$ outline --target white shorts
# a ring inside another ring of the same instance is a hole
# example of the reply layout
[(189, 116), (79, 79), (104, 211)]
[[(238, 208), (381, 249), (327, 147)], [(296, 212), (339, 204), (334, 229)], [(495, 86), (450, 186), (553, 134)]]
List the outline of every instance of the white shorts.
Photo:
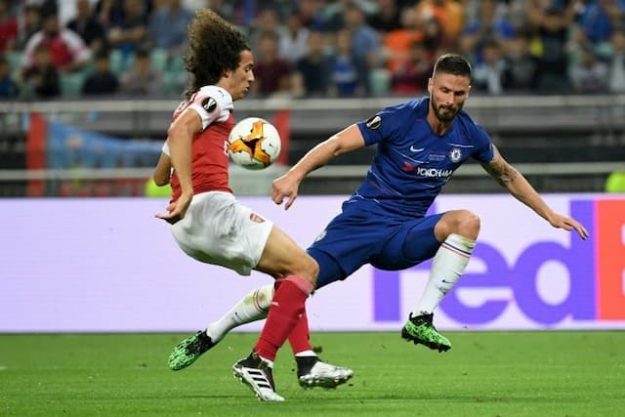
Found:
[(202, 193), (195, 195), (184, 218), (171, 227), (174, 238), (184, 252), (195, 259), (202, 262), (226, 267), (235, 271), (241, 275), (250, 275), (251, 271), (258, 264), (272, 228), (273, 223), (257, 215), (250, 209), (240, 204), (231, 193), (215, 191)]

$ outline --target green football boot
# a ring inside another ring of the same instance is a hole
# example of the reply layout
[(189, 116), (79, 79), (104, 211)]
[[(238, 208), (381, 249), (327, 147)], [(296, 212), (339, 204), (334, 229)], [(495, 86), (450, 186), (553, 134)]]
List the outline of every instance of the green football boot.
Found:
[(442, 352), (448, 351), (451, 347), (450, 341), (445, 337), (439, 333), (433, 324), (433, 314), (424, 314), (413, 317), (412, 313), (411, 313), (407, 322), (403, 328), (401, 334), (402, 338), (415, 344), (421, 344), (427, 346), (428, 348)]
[(198, 331), (196, 334), (185, 339), (176, 345), (169, 357), (168, 361), (168, 365), (171, 370), (175, 371), (183, 369), (191, 365), (204, 353), (217, 344), (207, 335), (205, 331)]

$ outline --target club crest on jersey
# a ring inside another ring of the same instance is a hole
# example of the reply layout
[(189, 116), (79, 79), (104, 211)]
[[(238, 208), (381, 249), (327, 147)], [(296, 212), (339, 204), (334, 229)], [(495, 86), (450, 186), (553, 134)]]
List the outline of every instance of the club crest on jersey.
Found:
[(212, 113), (216, 108), (217, 104), (216, 100), (211, 97), (206, 97), (202, 102), (202, 106), (208, 113)]
[(367, 120), (365, 124), (367, 128), (374, 130), (379, 128), (381, 125), (381, 117), (378, 115), (376, 115)]
[(462, 151), (458, 148), (454, 148), (450, 151), (449, 156), (450, 160), (455, 163), (461, 160), (462, 156)]

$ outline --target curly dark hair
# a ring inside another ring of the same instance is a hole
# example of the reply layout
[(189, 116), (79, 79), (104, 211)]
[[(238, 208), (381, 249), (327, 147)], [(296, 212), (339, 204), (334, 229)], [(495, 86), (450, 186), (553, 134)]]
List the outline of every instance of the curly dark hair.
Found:
[(245, 37), (235, 26), (227, 22), (214, 12), (209, 9), (200, 9), (196, 13), (188, 29), (188, 47), (185, 59), (185, 67), (192, 75), (188, 89), (185, 93), (187, 97), (196, 92), (203, 86), (216, 84), (226, 70), (236, 70), (240, 62), (240, 53), (245, 50), (251, 50)]

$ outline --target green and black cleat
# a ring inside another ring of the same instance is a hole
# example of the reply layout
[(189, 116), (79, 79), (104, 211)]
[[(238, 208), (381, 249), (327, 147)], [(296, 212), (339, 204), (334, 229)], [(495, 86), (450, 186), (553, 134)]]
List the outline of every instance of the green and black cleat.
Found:
[(433, 323), (433, 314), (424, 314), (413, 317), (412, 313), (411, 313), (407, 322), (401, 332), (401, 337), (407, 341), (411, 341), (415, 344), (421, 344), (431, 349), (441, 352), (447, 351), (452, 348), (449, 340), (438, 332)]
[(196, 334), (185, 339), (176, 345), (169, 357), (168, 361), (168, 365), (171, 370), (176, 371), (186, 368), (192, 364), (204, 353), (216, 345), (212, 340), (210, 336), (207, 335), (205, 331), (198, 331)]

